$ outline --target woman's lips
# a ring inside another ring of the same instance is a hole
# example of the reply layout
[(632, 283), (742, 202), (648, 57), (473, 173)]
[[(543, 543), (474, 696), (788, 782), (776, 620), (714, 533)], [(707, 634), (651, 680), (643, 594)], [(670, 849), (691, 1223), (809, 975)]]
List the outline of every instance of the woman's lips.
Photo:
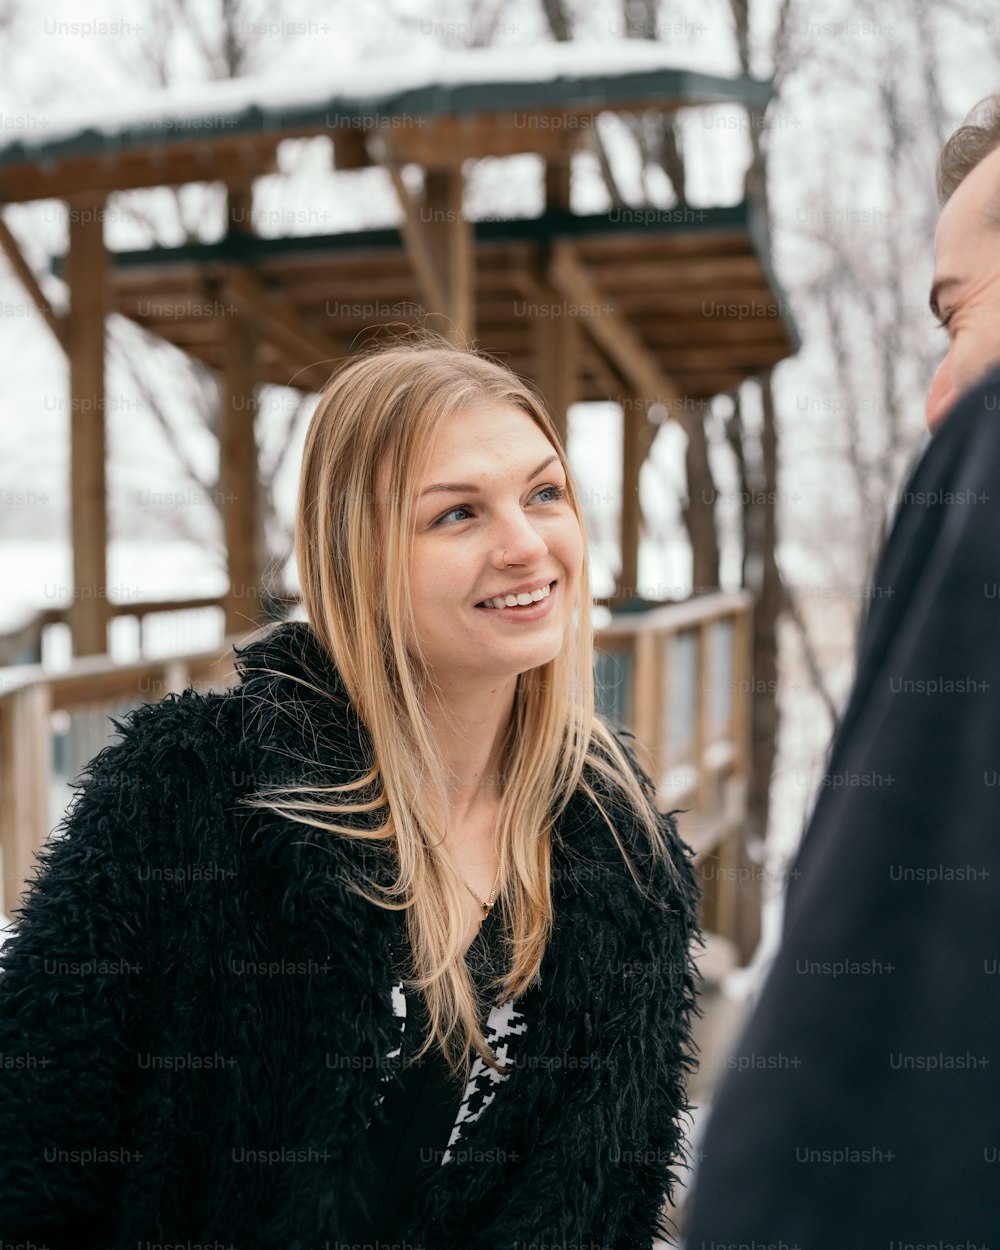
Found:
[(541, 600), (526, 605), (499, 609), (476, 604), (476, 609), (496, 617), (501, 624), (505, 621), (511, 623), (518, 622), (527, 623), (541, 618), (548, 614), (558, 589), (558, 581), (550, 584), (549, 594)]

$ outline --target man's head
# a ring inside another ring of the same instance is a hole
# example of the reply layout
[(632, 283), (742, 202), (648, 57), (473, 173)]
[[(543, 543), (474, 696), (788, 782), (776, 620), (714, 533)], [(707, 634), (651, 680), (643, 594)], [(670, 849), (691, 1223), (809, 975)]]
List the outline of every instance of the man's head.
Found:
[(942, 207), (935, 238), (935, 270), (929, 305), (948, 333), (949, 349), (931, 384), (926, 405), (926, 424), (933, 433), (962, 393), (1000, 362), (1000, 92), (980, 102), (946, 144), (939, 159), (937, 177), (938, 197)]

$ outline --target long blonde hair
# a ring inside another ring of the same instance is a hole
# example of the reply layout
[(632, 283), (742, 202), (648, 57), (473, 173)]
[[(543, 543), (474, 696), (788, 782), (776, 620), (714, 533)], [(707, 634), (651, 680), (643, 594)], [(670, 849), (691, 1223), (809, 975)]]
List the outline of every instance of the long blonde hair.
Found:
[[(585, 763), (611, 783), (648, 833), (650, 850), (677, 872), (659, 822), (653, 789), (594, 709), (593, 647), (585, 524), (564, 449), (539, 397), (507, 368), (472, 351), (425, 340), (376, 350), (352, 361), (328, 383), (312, 418), (304, 450), (295, 531), (302, 603), (314, 635), (332, 659), (375, 750), (374, 768), (343, 785), (275, 787), (249, 801), (305, 824), (354, 838), (392, 841), (399, 877), (388, 888), (369, 882), (381, 897), (357, 891), (380, 908), (406, 909), (415, 988), (424, 994), (431, 1028), (419, 1056), (437, 1039), (453, 1074), (469, 1075), (472, 1049), (495, 1071), (504, 1072), (483, 1037), (478, 992), (464, 960), (463, 881), (446, 858), (433, 852), (446, 834), (435, 812), (448, 812), (444, 770), (420, 692), (430, 678), (421, 656), (406, 644), (414, 635), (407, 572), (415, 520), (414, 494), (427, 451), (440, 424), (470, 409), (500, 403), (522, 410), (541, 428), (566, 470), (567, 494), (584, 539), (578, 607), (556, 658), (517, 677), (512, 719), (502, 750), (498, 840), (501, 868), (500, 891), (512, 966), (490, 986), (516, 999), (535, 981), (552, 930), (551, 831), (579, 786), (608, 822), (634, 881), (643, 889), (606, 809), (584, 776)], [(385, 811), (384, 824), (363, 830), (335, 823), (339, 813)], [(381, 465), (389, 467), (384, 534), (375, 505)], [(376, 799), (350, 798), (375, 786)], [(427, 799), (428, 786), (437, 788), (437, 809)]]

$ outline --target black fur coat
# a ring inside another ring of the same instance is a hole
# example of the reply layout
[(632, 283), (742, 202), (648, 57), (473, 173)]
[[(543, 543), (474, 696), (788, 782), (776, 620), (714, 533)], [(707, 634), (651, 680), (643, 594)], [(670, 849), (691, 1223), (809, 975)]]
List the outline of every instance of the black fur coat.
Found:
[[(361, 869), (380, 881), (391, 880), (390, 852), (236, 805), (238, 797), (259, 786), (303, 777), (296, 753), (318, 762), (311, 779), (343, 782), (365, 764), (367, 735), (334, 668), (304, 623), (286, 624), (239, 653), (240, 684), (225, 693), (175, 695), (129, 714), (118, 741), (91, 761), (65, 823), (47, 843), (0, 960), (0, 1239), (64, 1250), (143, 1250), (173, 1246), (239, 1250), (341, 1250), (344, 1205), (367, 1164), (363, 1135), (379, 1093), (379, 1062), (393, 1044), (389, 955), (406, 917), (374, 907), (345, 888), (342, 880)], [(532, 1006), (529, 1061), (513, 1068), (492, 1105), (466, 1129), (462, 1148), (422, 1189), (403, 1245), (431, 1250), (525, 1250), (545, 1246), (638, 1250), (650, 1247), (682, 1147), (691, 1012), (695, 1009), (696, 882), (688, 851), (664, 814), (683, 888), (656, 879), (675, 912), (661, 913), (639, 895), (605, 824), (578, 792), (557, 823), (552, 846), (555, 925)], [(305, 669), (321, 674), (328, 694), (313, 697), (287, 678)], [(628, 847), (631, 824), (622, 805), (616, 827)]]

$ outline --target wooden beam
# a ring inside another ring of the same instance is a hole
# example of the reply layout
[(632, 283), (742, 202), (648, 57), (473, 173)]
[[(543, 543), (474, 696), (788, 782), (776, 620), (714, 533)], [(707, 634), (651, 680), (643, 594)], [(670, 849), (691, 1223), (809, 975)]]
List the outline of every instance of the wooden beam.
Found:
[(103, 194), (118, 190), (180, 185), (193, 182), (238, 181), (250, 175), (261, 176), (278, 172), (275, 152), (278, 139), (270, 136), (244, 136), (238, 143), (231, 140), (225, 145), (193, 143), (184, 148), (172, 145), (169, 151), (151, 145), (140, 153), (116, 154), (111, 150), (96, 156), (47, 159), (43, 162), (0, 168), (0, 201), (10, 203), (52, 198), (67, 198)]
[(438, 259), (419, 205), (407, 187), (402, 176), (402, 165), (383, 136), (374, 134), (368, 141), (369, 152), (387, 172), (397, 197), (402, 213), (400, 228), (405, 247), (428, 312), (440, 316), (446, 316), (449, 302), (445, 278), (440, 270)]
[[(565, 315), (561, 301), (548, 285), (544, 276), (544, 261), (540, 258), (533, 268), (518, 267), (512, 274), (513, 281), (524, 298), (524, 317), (530, 324), (535, 362), (534, 375), (564, 449), (568, 438), (568, 410), (579, 394), (579, 375), (583, 343), (576, 317)], [(491, 346), (496, 347), (496, 338), (490, 337)]]
[[(587, 336), (579, 335), (579, 360), (590, 380), (601, 392), (600, 397), (616, 404), (625, 404), (624, 396), (631, 396), (631, 388), (600, 344)], [(517, 265), (511, 268), (511, 279), (527, 301), (542, 305), (560, 300), (560, 296), (548, 285), (540, 273), (545, 267), (540, 261), (533, 269), (528, 269), (523, 265)], [(583, 389), (577, 381), (577, 389)]]
[[(237, 304), (223, 317), (223, 390), (219, 429), (219, 483), (230, 586), (223, 601), (226, 635), (252, 630), (262, 623), (262, 578), (264, 559), (255, 422), (257, 406), (255, 388), (255, 335), (252, 323)], [(228, 237), (252, 235), (253, 205), (252, 184), (244, 183), (227, 187), (227, 231)], [(233, 270), (226, 270), (227, 290), (232, 290)]]
[(545, 212), (570, 211), (571, 168), (571, 158), (568, 153), (563, 156), (550, 157), (545, 164), (544, 186), (545, 194)]
[[(605, 228), (589, 235), (586, 249), (588, 262), (595, 263), (635, 261), (637, 248), (647, 253), (651, 246), (660, 260), (719, 259), (726, 256), (748, 257), (755, 255), (745, 224), (737, 227), (719, 224), (718, 209), (698, 209), (689, 206), (666, 210), (636, 208), (631, 218), (619, 211), (613, 218), (610, 214), (603, 215)], [(620, 224), (618, 232), (607, 228), (616, 222)], [(595, 223), (601, 217), (595, 214)]]
[(604, 354), (591, 340), (584, 338), (582, 345), (582, 358), (586, 372), (589, 376), (594, 386), (603, 392), (603, 398), (612, 402), (621, 402), (623, 396), (629, 393), (629, 388), (619, 376)]
[[(539, 385), (546, 399), (564, 447), (568, 440), (568, 409), (578, 396), (583, 337), (576, 317), (559, 316), (535, 318), (533, 324), (535, 331), (535, 349), (538, 357), (537, 374)], [(546, 160), (544, 182), (546, 211), (570, 211), (571, 155), (567, 154)]]
[(666, 376), (633, 328), (610, 299), (600, 291), (572, 245), (556, 244), (547, 270), (551, 285), (577, 314), (586, 333), (608, 356), (642, 399), (648, 403), (659, 402), (666, 404), (671, 416), (685, 424), (683, 410), (677, 402), (681, 397), (681, 391), (674, 381)]
[(105, 399), (105, 325), (107, 305), (107, 257), (103, 233), (105, 199), (75, 200), (69, 206), (69, 248), (66, 260), (66, 276), (71, 296), (67, 338), (70, 372), (70, 457), (71, 533), (74, 584), (68, 613), (75, 656), (102, 654), (107, 650), (107, 610), (106, 559), (107, 537)]
[(259, 337), (269, 341), (302, 367), (317, 390), (325, 385), (333, 371), (335, 362), (344, 354), (343, 347), (313, 330), (280, 293), (268, 287), (255, 272), (244, 266), (230, 265), (213, 272), (221, 277), (221, 289), (225, 301), (251, 325)]
[(535, 375), (563, 447), (568, 444), (568, 409), (578, 396), (578, 380), (581, 335), (578, 323), (571, 317), (537, 317), (533, 322), (535, 352), (537, 361)]
[(443, 331), (454, 343), (462, 345), (474, 337), (475, 244), (473, 223), (465, 216), (463, 207), (464, 177), (459, 163), (447, 168), (425, 168), (423, 201), (419, 204), (402, 179), (402, 162), (395, 139), (391, 145), (384, 135), (369, 136), (368, 148), (372, 156), (387, 170), (403, 214), (400, 230), (406, 250), (430, 315), (444, 320)]
[(687, 397), (682, 403), (690, 407), (692, 400), (707, 400), (718, 394), (726, 393), (742, 384), (747, 378), (756, 374), (745, 369), (737, 371), (726, 372), (716, 369), (709, 373), (689, 373), (685, 371), (676, 371), (677, 379)]
[(336, 171), (370, 168), (374, 163), (367, 146), (365, 132), (359, 129), (342, 128), (331, 131), (334, 150), (334, 167)]
[(220, 414), (220, 449), (219, 490), (229, 574), (229, 588), (224, 600), (226, 635), (250, 631), (261, 623), (261, 578), (263, 563), (259, 540), (258, 463), (255, 429), (254, 347), (253, 330), (237, 312), (224, 320), (224, 357), (222, 410)]
[[(419, 164), (424, 168), (457, 169), (464, 160), (511, 156), (532, 153), (560, 160), (570, 151), (580, 149), (593, 126), (596, 113), (605, 109), (603, 103), (599, 109), (569, 110), (564, 109), (523, 111), (505, 116), (484, 114), (420, 118), (420, 124), (392, 128), (392, 143), (402, 162)], [(524, 125), (528, 117), (539, 124), (543, 119), (551, 124)]]
[[(668, 259), (671, 282), (681, 290), (696, 291), (703, 287), (718, 288), (714, 293), (724, 304), (733, 302), (725, 296), (726, 291), (736, 286), (756, 286), (762, 290), (762, 301), (777, 306), (777, 300), (773, 291), (768, 289), (762, 275), (760, 260), (755, 256), (733, 256), (688, 258), (671, 254)], [(659, 264), (651, 263), (648, 256), (629, 259), (604, 259), (600, 263), (607, 268), (609, 283), (624, 289), (640, 288), (644, 285), (655, 286), (663, 282), (663, 271)]]
[(460, 345), (474, 338), (475, 324), (474, 290), (475, 286), (473, 225), (463, 212), (464, 176), (460, 167), (445, 169), (429, 169), (425, 171), (425, 205), (428, 218), (428, 232), (438, 271), (443, 276), (447, 297), (448, 337)]
[(33, 271), (24, 256), (16, 238), (0, 212), (0, 245), (15, 273), (60, 346), (66, 352), (68, 344), (68, 324), (64, 315), (56, 311), (45, 296)]
[(638, 326), (645, 339), (655, 346), (677, 350), (704, 347), (716, 344), (746, 346), (751, 344), (772, 347), (781, 344), (787, 349), (787, 337), (780, 323), (770, 318), (750, 318), (729, 321), (703, 316), (671, 316), (660, 307), (654, 307), (651, 302), (646, 309), (638, 309), (630, 299), (628, 306), (630, 319)]
[(632, 705), (633, 713), (630, 727), (637, 735), (637, 746), (641, 744), (642, 757), (641, 761), (657, 785), (663, 762), (663, 735), (657, 731), (661, 725), (660, 704), (663, 693), (664, 648), (661, 637), (649, 630), (641, 630), (634, 635), (633, 648)]
[(740, 370), (748, 374), (772, 366), (787, 356), (787, 346), (770, 343), (749, 343), (744, 344), (708, 343), (698, 348), (676, 348), (666, 343), (657, 344), (658, 353), (670, 361), (672, 373), (678, 375), (694, 372), (703, 372)]

